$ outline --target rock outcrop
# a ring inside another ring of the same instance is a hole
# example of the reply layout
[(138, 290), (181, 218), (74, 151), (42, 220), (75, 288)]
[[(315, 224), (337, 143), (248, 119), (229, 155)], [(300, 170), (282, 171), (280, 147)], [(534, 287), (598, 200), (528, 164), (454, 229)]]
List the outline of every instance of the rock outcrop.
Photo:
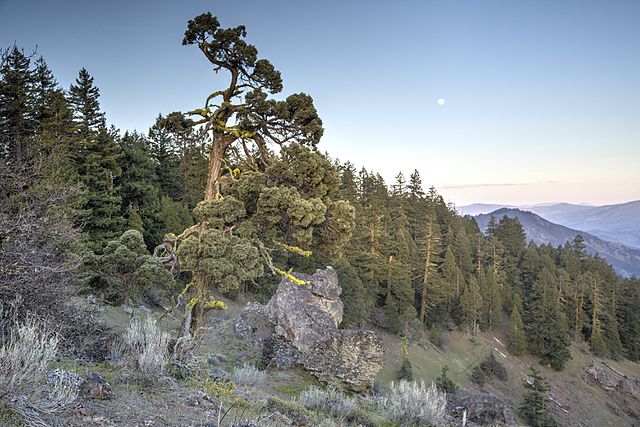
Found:
[(636, 379), (630, 377), (623, 373), (616, 370), (605, 362), (599, 361), (595, 361), (584, 369), (584, 380), (591, 384), (597, 385), (610, 395), (612, 399), (610, 406), (613, 410), (615, 405), (632, 417), (640, 420), (640, 382)]
[(241, 312), (235, 324), (236, 334), (263, 348), (263, 361), (279, 366), (290, 364), (299, 364), (324, 382), (349, 391), (364, 392), (371, 388), (376, 374), (383, 366), (383, 349), (381, 340), (374, 332), (366, 330), (344, 330), (338, 329), (343, 313), (343, 305), (340, 299), (341, 289), (338, 283), (337, 274), (333, 268), (329, 267), (317, 271), (312, 275), (294, 273), (295, 278), (306, 283), (299, 284), (285, 278), (281, 281), (275, 294), (266, 306), (256, 303), (248, 304)]

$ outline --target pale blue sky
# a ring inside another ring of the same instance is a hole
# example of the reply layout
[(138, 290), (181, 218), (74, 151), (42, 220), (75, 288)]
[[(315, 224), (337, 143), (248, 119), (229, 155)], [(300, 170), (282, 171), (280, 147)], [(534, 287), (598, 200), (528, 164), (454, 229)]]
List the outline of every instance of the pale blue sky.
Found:
[[(417, 167), (426, 186), (435, 185), (446, 199), (459, 205), (475, 202), (520, 204), (559, 201), (605, 204), (640, 199), (640, 2), (636, 0), (513, 0), (335, 1), (310, 2), (302, 1), (54, 1), (0, 0), (0, 46), (18, 45), (31, 50), (36, 44), (62, 84), (67, 88), (83, 65), (95, 77), (109, 121), (122, 129), (147, 130), (157, 114), (199, 106), (220, 80), (196, 48), (180, 46), (187, 20), (204, 11), (212, 11), (224, 26), (246, 25), (250, 41), (283, 72), (286, 94), (303, 90), (313, 96), (326, 128), (321, 147), (333, 156), (380, 172), (390, 181), (400, 169), (407, 175)], [(440, 96), (447, 101), (442, 107), (435, 102)]]

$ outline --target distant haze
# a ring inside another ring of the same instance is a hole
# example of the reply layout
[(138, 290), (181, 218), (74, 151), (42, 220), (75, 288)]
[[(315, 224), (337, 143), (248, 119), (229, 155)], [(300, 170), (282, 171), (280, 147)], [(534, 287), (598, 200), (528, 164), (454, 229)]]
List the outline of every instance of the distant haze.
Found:
[(303, 90), (313, 96), (327, 131), (319, 148), (335, 157), (378, 171), (390, 182), (400, 169), (407, 175), (418, 168), (426, 186), (435, 185), (448, 201), (461, 205), (478, 202), (520, 205), (556, 201), (575, 203), (610, 204), (640, 199), (640, 57), (638, 53), (640, 1), (464, 1), (420, 0), (400, 2), (340, 1), (290, 1), (268, 2), (264, 0), (164, 2), (150, 0), (97, 2), (0, 0), (0, 46), (7, 47), (14, 42), (30, 51), (36, 46), (66, 88), (84, 65), (95, 77), (109, 121), (122, 129), (147, 131), (157, 114), (200, 107), (208, 94), (218, 88), (222, 75), (216, 76), (197, 48), (179, 45), (188, 20), (208, 9), (218, 16), (223, 26), (246, 25), (249, 40), (283, 72), (285, 95)]

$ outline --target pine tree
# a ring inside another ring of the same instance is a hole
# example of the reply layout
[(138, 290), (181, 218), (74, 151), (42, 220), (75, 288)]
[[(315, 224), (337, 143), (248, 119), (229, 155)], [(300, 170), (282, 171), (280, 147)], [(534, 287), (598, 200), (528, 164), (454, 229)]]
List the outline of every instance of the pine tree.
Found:
[(149, 130), (148, 135), (150, 155), (155, 164), (155, 173), (157, 181), (162, 193), (177, 201), (181, 200), (180, 191), (180, 176), (178, 171), (180, 160), (179, 151), (170, 131), (165, 126), (165, 120), (163, 116), (159, 115), (154, 124)]
[(93, 79), (83, 67), (75, 83), (69, 89), (69, 102), (74, 116), (75, 132), (75, 143), (72, 148), (76, 154), (75, 159), (78, 173), (87, 191), (84, 209), (86, 226), (85, 230), (89, 236), (89, 247), (97, 253), (101, 252), (104, 245), (119, 234), (126, 220), (121, 215), (121, 197), (116, 186), (116, 178), (122, 173), (119, 164), (121, 152), (116, 142), (117, 133), (115, 129), (108, 130), (105, 125), (104, 113), (100, 111), (99, 96), (99, 89), (93, 85)]
[(424, 191), (422, 187), (422, 181), (418, 170), (414, 170), (414, 172), (410, 175), (410, 179), (408, 184), (407, 189), (410, 195), (418, 199), (423, 198), (425, 195)]
[(400, 380), (413, 381), (413, 371), (411, 363), (408, 356), (409, 350), (409, 333), (407, 323), (405, 323), (404, 331), (402, 336), (403, 354), (403, 360), (401, 368), (398, 376)]
[(517, 356), (522, 355), (526, 350), (526, 338), (524, 333), (524, 329), (521, 317), (522, 305), (519, 294), (516, 294), (513, 305), (509, 323), (507, 333), (507, 346), (510, 353)]
[(478, 284), (476, 278), (472, 276), (466, 285), (462, 294), (460, 302), (463, 318), (467, 326), (467, 330), (475, 335), (479, 329), (479, 323), (481, 315), (482, 300)]
[(591, 349), (594, 354), (601, 357), (605, 355), (607, 350), (603, 335), (602, 323), (603, 299), (601, 288), (602, 284), (600, 278), (595, 274), (591, 279), (590, 299), (591, 301), (591, 314), (590, 331), (591, 329), (590, 343)]
[(523, 417), (531, 427), (555, 427), (556, 423), (552, 415), (550, 414), (546, 404), (546, 394), (549, 389), (548, 385), (535, 368), (531, 367), (530, 374), (531, 380), (525, 379), (524, 382), (525, 391), (524, 400), (520, 408)]
[[(100, 93), (98, 87), (94, 85), (94, 79), (85, 68), (82, 68), (74, 84), (70, 86), (68, 97), (70, 103), (74, 114), (74, 119), (76, 126), (76, 131), (81, 144), (85, 144), (98, 133), (100, 129), (105, 127), (105, 115), (100, 109), (99, 97)], [(80, 149), (85, 148), (80, 145)]]
[(620, 338), (623, 346), (629, 359), (635, 361), (640, 360), (640, 281), (636, 278), (632, 278), (623, 280), (621, 287), (620, 303), (618, 309), (618, 314), (620, 322)]
[(448, 370), (448, 366), (444, 365), (442, 368), (441, 375), (436, 380), (436, 386), (441, 392), (450, 393), (454, 393), (458, 391), (458, 387), (447, 375)]
[(422, 287), (420, 301), (420, 321), (423, 325), (426, 320), (428, 306), (428, 302), (430, 295), (430, 287), (433, 274), (437, 265), (436, 261), (440, 251), (440, 232), (435, 213), (435, 211), (432, 207), (427, 213), (426, 218), (425, 237), (420, 246), (424, 258), (422, 276)]
[(139, 216), (145, 241), (149, 247), (155, 246), (166, 232), (160, 219), (160, 189), (157, 183), (156, 170), (146, 138), (139, 134), (126, 132), (120, 140), (120, 146), (122, 150), (122, 155), (119, 161), (122, 171), (115, 184), (119, 189), (122, 202), (123, 215), (130, 214)]
[(23, 51), (15, 46), (1, 53), (0, 72), (0, 158), (10, 158), (19, 163), (25, 161), (28, 153), (28, 140), (35, 132), (37, 128), (37, 123), (34, 117), (34, 104), (33, 88), (34, 78), (33, 73), (30, 69), (31, 60)]
[(550, 364), (553, 369), (561, 370), (566, 362), (571, 356), (568, 348), (570, 343), (565, 316), (558, 304), (557, 291), (555, 283), (555, 276), (545, 267), (540, 274), (539, 278), (534, 285), (531, 294), (526, 302), (526, 316), (525, 329), (530, 351), (539, 357), (541, 362)]

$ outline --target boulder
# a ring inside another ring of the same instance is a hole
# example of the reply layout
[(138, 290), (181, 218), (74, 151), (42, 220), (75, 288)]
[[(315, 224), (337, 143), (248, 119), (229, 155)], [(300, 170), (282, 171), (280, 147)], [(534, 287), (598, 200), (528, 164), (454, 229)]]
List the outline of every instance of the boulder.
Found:
[(329, 339), (337, 330), (343, 314), (343, 304), (339, 297), (341, 290), (338, 284), (337, 274), (333, 268), (329, 267), (323, 270), (318, 270), (311, 276), (304, 274), (295, 274), (296, 278), (307, 282), (307, 284), (296, 284), (284, 278), (279, 285), (275, 294), (266, 306), (266, 313), (268, 317), (275, 326), (275, 333), (289, 342), (299, 351), (305, 351), (318, 341)]
[(337, 329), (343, 317), (343, 304), (340, 298), (341, 291), (336, 271), (331, 267), (315, 271), (313, 275), (294, 273), (294, 277), (303, 284), (283, 278), (271, 300), (265, 305), (254, 303), (248, 304), (241, 312), (235, 324), (236, 334), (262, 347), (263, 363), (278, 366), (299, 364), (326, 383), (354, 392), (363, 392), (371, 389), (376, 374), (383, 366), (383, 347), (380, 339), (373, 331)]
[(383, 357), (384, 353), (381, 339), (373, 331), (365, 330), (341, 330), (326, 340), (317, 341), (309, 350), (301, 354), (301, 362), (303, 366), (317, 377), (320, 381), (334, 386), (338, 388), (360, 393), (368, 391), (372, 386), (376, 375), (383, 365)]
[(111, 386), (109, 384), (103, 377), (96, 373), (92, 373), (84, 382), (81, 387), (81, 392), (84, 397), (91, 399), (105, 400), (111, 398), (113, 394)]
[(466, 419), (471, 423), (479, 425), (517, 425), (515, 418), (507, 402), (489, 394), (485, 393), (474, 393), (464, 390), (447, 395), (447, 408), (450, 414), (457, 418), (462, 419), (464, 411), (466, 411)]

